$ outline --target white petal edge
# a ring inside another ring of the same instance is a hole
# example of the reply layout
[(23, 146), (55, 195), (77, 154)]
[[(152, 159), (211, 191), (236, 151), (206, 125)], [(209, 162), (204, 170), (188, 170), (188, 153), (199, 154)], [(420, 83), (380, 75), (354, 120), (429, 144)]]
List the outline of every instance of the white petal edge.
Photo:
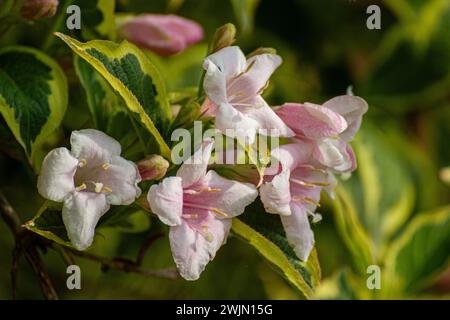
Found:
[(100, 218), (108, 211), (110, 206), (107, 203), (105, 195), (96, 193), (86, 192), (73, 192), (65, 201), (63, 206), (62, 215), (63, 221), (67, 231), (68, 236), (73, 246), (79, 250), (84, 250), (91, 246), (95, 233), (95, 228)]
[(71, 155), (69, 150), (65, 148), (57, 148), (48, 153), (43, 162), (37, 184), (38, 192), (45, 198), (57, 202), (61, 202), (65, 199), (67, 195), (75, 189), (74, 181), (74, 177), (79, 161)]
[(147, 195), (147, 200), (152, 212), (157, 215), (160, 220), (165, 224), (171, 226), (176, 226), (182, 224), (183, 196), (182, 179), (179, 177), (168, 177), (159, 183), (151, 186)]

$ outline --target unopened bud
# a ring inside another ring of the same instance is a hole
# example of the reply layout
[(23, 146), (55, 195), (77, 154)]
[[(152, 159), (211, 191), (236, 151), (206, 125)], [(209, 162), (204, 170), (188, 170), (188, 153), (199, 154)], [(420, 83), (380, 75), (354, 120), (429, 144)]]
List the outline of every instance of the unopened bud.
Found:
[(259, 55), (264, 54), (276, 54), (276, 49), (267, 47), (260, 47), (255, 50), (248, 55), (247, 58), (251, 58), (250, 57)]
[(118, 16), (117, 21), (118, 32), (119, 36), (133, 43), (142, 48), (147, 49), (161, 56), (169, 56), (180, 52), (203, 39), (203, 28), (197, 23), (188, 19), (174, 15), (148, 14), (134, 16)]
[(54, 16), (57, 10), (58, 4), (58, 0), (26, 0), (21, 9), (21, 14), (25, 19), (32, 20)]
[(169, 162), (160, 155), (150, 155), (143, 159), (138, 162), (137, 164), (139, 172), (143, 181), (148, 180), (158, 180), (165, 176), (166, 173), (169, 166)]
[(213, 53), (218, 51), (224, 48), (232, 45), (235, 41), (236, 30), (235, 26), (231, 23), (227, 23), (216, 30), (211, 43), (211, 52), (209, 53)]

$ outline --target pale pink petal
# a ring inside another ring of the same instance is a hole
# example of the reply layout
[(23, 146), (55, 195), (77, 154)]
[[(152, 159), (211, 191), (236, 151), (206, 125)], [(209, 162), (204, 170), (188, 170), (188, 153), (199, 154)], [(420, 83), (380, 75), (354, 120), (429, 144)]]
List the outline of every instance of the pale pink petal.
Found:
[(109, 205), (104, 194), (88, 192), (73, 192), (64, 202), (62, 213), (63, 221), (67, 231), (68, 236), (73, 246), (79, 250), (85, 250), (92, 244), (95, 233), (95, 228), (99, 220), (109, 209)]
[(277, 109), (276, 113), (298, 136), (313, 139), (324, 137), (330, 137), (337, 136), (347, 128), (347, 124), (344, 118), (336, 112), (322, 106), (309, 103), (302, 104), (292, 103), (286, 103)]
[(184, 162), (177, 172), (178, 177), (182, 178), (182, 184), (183, 188), (187, 188), (193, 185), (198, 182), (206, 175), (207, 169), (208, 164), (210, 159), (212, 150), (214, 143), (212, 140), (205, 140), (200, 148), (189, 158)]
[(45, 158), (42, 165), (37, 185), (39, 193), (45, 198), (54, 201), (60, 202), (64, 200), (68, 194), (75, 189), (74, 180), (74, 176), (78, 166), (78, 160), (71, 155), (68, 149), (64, 148), (58, 148), (51, 151)]
[(136, 164), (119, 156), (113, 156), (106, 170), (101, 171), (102, 175), (101, 181), (103, 182), (104, 186), (110, 188), (111, 192), (107, 193), (107, 202), (113, 205), (130, 205), (140, 196), (141, 192), (138, 184), (141, 180)]
[(234, 102), (252, 103), (253, 102), (251, 98), (259, 95), (267, 84), (270, 77), (275, 70), (281, 64), (282, 60), (280, 56), (273, 54), (262, 54), (251, 57), (247, 62), (245, 70), (228, 84), (227, 90), (230, 104), (234, 104)]
[(347, 122), (348, 126), (346, 130), (339, 135), (345, 141), (351, 141), (358, 130), (361, 124), (363, 114), (367, 112), (368, 108), (368, 104), (365, 100), (361, 98), (356, 96), (342, 95), (331, 99), (324, 103), (323, 106), (330, 109), (344, 117)]
[(169, 237), (172, 254), (180, 274), (185, 280), (197, 280), (209, 262), (214, 258), (217, 251), (226, 241), (231, 225), (231, 219), (219, 220), (211, 217), (205, 224), (204, 235), (194, 230), (186, 223), (179, 226), (171, 227)]
[(230, 47), (226, 47), (207, 57), (203, 63), (203, 67), (206, 71), (203, 85), (207, 97), (213, 101), (217, 105), (228, 102), (227, 85), (230, 80), (245, 70), (246, 66), (246, 59), (239, 47), (232, 46)]
[(97, 164), (101, 164), (110, 160), (112, 156), (119, 156), (121, 152), (121, 145), (113, 138), (100, 131), (92, 129), (84, 129), (77, 131), (73, 131), (70, 138), (71, 146), (71, 154), (78, 159), (84, 159), (89, 161), (88, 165)]
[(183, 208), (183, 196), (182, 181), (180, 177), (168, 177), (161, 181), (159, 184), (151, 186), (147, 195), (147, 199), (152, 212), (157, 215), (162, 222), (170, 226), (176, 226), (182, 224), (182, 219), (181, 219)]
[(226, 135), (233, 138), (238, 138), (244, 141), (247, 140), (250, 145), (255, 141), (255, 136), (260, 125), (256, 120), (239, 111), (229, 104), (225, 103), (221, 103), (219, 107), (216, 117), (216, 123), (215, 121), (216, 128)]
[(293, 248), (298, 258), (306, 262), (310, 253), (314, 246), (314, 235), (311, 229), (308, 218), (308, 213), (304, 207), (294, 204), (291, 206), (292, 214), (288, 216), (281, 216), (281, 220), (288, 240), (290, 244)]
[(265, 130), (258, 133), (265, 135), (270, 136), (293, 137), (294, 133), (267, 104), (261, 96), (256, 96), (256, 106), (248, 110), (247, 115), (258, 122), (260, 130), (263, 129)]
[[(258, 195), (258, 191), (254, 185), (247, 183), (243, 183), (227, 179), (222, 177), (215, 172), (211, 170), (207, 174), (204, 180), (205, 185), (209, 188), (196, 196), (197, 202), (206, 206), (215, 208), (226, 214), (227, 218), (234, 217), (243, 213), (245, 208), (255, 200)], [(223, 218), (219, 214), (217, 217)]]
[(318, 143), (313, 152), (315, 159), (320, 162), (324, 166), (339, 172), (347, 172), (351, 170), (356, 167), (355, 159), (352, 151), (349, 147), (347, 143), (339, 139), (323, 139)]
[(260, 194), (261, 200), (267, 212), (279, 214), (283, 216), (291, 215), (290, 202), (291, 202), (290, 185), (289, 179), (290, 175), (289, 171), (283, 171), (283, 172), (275, 176), (271, 182), (267, 182), (263, 184), (260, 188)]

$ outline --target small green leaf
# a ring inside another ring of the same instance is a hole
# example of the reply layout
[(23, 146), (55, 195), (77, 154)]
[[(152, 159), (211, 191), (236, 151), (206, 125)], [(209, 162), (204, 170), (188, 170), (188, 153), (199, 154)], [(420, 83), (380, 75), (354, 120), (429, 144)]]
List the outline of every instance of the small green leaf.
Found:
[(17, 140), (25, 150), (30, 159), (34, 159), (36, 149), (42, 145), (47, 137), (59, 127), (64, 116), (68, 101), (68, 91), (66, 78), (63, 72), (56, 62), (42, 52), (31, 48), (21, 47), (10, 47), (0, 51), (0, 112)]
[(405, 292), (409, 292), (420, 289), (449, 265), (450, 261), (450, 205), (426, 214), (420, 214), (413, 219), (399, 238), (391, 245), (386, 261), (386, 270), (388, 275), (388, 280), (394, 288), (398, 288)]
[(124, 100), (128, 109), (131, 111), (138, 121), (153, 136), (160, 148), (161, 154), (166, 158), (170, 159), (171, 152), (160, 132), (165, 133), (170, 119), (170, 110), (163, 81), (158, 71), (139, 49), (125, 41), (119, 45), (109, 41), (99, 40), (95, 40), (84, 43), (78, 41), (60, 33), (55, 34), (67, 43), (73, 51), (95, 68), (118, 93)]
[(257, 202), (249, 207), (246, 213), (239, 217), (233, 220), (232, 231), (238, 236), (246, 241), (252, 246), (278, 271), (298, 290), (307, 298), (311, 297), (315, 286), (320, 282), (320, 268), (316, 251), (312, 252), (307, 263), (300, 261), (296, 256), (285, 235), (279, 216), (266, 213), (259, 202)]
[(49, 203), (45, 202), (39, 211), (33, 219), (24, 224), (25, 228), (59, 244), (70, 247), (72, 247), (65, 228), (62, 218), (61, 212), (57, 210), (49, 209)]

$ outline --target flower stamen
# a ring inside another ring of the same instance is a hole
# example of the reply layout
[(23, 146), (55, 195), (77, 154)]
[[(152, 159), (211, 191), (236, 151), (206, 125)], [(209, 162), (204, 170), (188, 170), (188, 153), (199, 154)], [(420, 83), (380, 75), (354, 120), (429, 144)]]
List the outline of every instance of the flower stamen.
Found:
[(85, 159), (80, 159), (78, 165), (78, 167), (82, 168), (83, 167), (87, 165), (87, 160)]
[(108, 170), (110, 166), (110, 164), (108, 163), (104, 163), (103, 165), (102, 163), (102, 167), (104, 170)]

